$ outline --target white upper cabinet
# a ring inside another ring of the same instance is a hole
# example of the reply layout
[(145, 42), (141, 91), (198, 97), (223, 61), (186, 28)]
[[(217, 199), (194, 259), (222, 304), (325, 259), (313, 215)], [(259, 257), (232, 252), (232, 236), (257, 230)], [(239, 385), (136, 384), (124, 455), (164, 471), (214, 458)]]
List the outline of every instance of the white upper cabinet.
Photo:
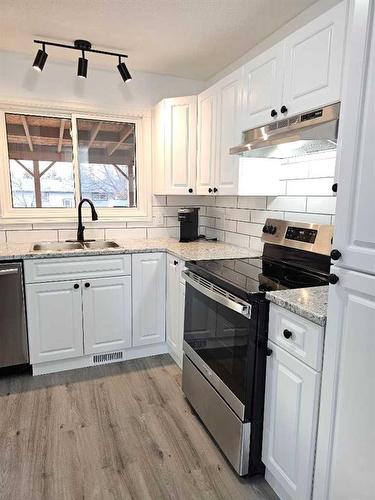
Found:
[(280, 109), (282, 105), (283, 75), (284, 57), (283, 43), (280, 43), (258, 56), (245, 65), (243, 69), (243, 99), (240, 117), (241, 130), (245, 130), (277, 120), (280, 116)]
[(101, 353), (109, 351), (121, 350), (131, 346), (131, 276), (120, 276), (110, 278), (88, 279), (82, 282), (84, 333), (84, 338), (85, 354)]
[(198, 96), (198, 142), (197, 165), (197, 173), (196, 188), (197, 194), (209, 194), (213, 193), (214, 184), (215, 168), (216, 129), (217, 113), (217, 97), (215, 88), (210, 88)]
[(153, 115), (154, 160), (153, 164), (154, 182), (154, 193), (176, 195), (195, 194), (196, 180), (196, 141), (197, 119), (197, 96), (192, 96), (166, 99), (160, 102), (154, 110)]
[(339, 134), (339, 144), (337, 162), (338, 172), (337, 176), (338, 186), (336, 215), (333, 247), (341, 252), (341, 257), (337, 262), (340, 266), (375, 275), (375, 147), (375, 129), (374, 125), (375, 105), (375, 37), (372, 33), (375, 28), (375, 14), (368, 14), (369, 2), (362, 2), (357, 8), (352, 22), (351, 43), (347, 45), (347, 54), (345, 84), (343, 90), (343, 98)]
[(239, 71), (232, 73), (227, 77), (219, 82), (217, 86), (217, 101), (216, 154), (215, 167), (214, 190), (217, 189), (216, 194), (223, 195), (233, 195), (237, 194), (238, 186), (238, 169), (239, 157), (236, 155), (229, 155), (230, 148), (240, 143), (241, 139), (241, 134), (239, 124), (239, 113), (241, 105), (242, 93), (242, 70)]
[(133, 303), (133, 346), (140, 346), (163, 342), (165, 341), (165, 323), (166, 301), (166, 258), (165, 253), (147, 253), (145, 254), (136, 254), (132, 255), (132, 281)]
[(325, 105), (339, 101), (341, 86), (343, 53), (345, 38), (346, 12), (346, 2), (342, 2), (285, 39), (285, 47), (284, 90), (281, 104), (287, 108), (285, 115), (292, 115)]

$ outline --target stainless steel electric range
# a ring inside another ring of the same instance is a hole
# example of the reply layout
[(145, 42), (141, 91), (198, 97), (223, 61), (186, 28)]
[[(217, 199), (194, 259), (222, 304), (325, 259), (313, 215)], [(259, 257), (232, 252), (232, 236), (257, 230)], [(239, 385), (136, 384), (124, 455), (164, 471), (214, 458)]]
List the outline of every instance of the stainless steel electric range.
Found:
[(319, 225), (268, 219), (263, 229), (264, 251), (260, 258), (232, 259), (188, 262), (183, 273), (186, 283), (184, 335), (183, 386), (184, 394), (238, 474), (243, 475), (264, 473), (264, 467), (261, 461), (266, 357), (267, 353), (268, 315), (269, 304), (265, 297), (265, 291), (327, 285), (330, 265), (330, 251), (333, 227), (329, 225)]

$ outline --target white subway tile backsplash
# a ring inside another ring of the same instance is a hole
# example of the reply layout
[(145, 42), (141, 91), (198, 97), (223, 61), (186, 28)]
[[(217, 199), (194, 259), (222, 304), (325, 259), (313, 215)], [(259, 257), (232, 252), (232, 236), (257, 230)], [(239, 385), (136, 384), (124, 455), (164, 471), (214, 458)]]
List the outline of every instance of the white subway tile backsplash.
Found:
[(327, 196), (332, 194), (332, 188), (333, 178), (319, 178), (315, 179), (291, 180), (287, 181), (287, 187), (286, 194), (289, 196), (299, 195), (316, 196), (322, 196), (327, 195)]
[(117, 239), (121, 240), (132, 239), (139, 239), (147, 237), (146, 232), (146, 228), (133, 228), (129, 229), (105, 229), (105, 239)]
[(249, 236), (241, 234), (229, 232), (225, 232), (225, 242), (235, 245), (243, 247), (249, 247), (250, 240)]
[(306, 197), (296, 196), (281, 196), (277, 197), (268, 197), (267, 208), (273, 211), (276, 210), (283, 210), (300, 212), (305, 211), (306, 205)]
[(237, 221), (233, 220), (223, 219), (221, 218), (219, 219), (220, 218), (216, 219), (216, 228), (219, 229), (223, 229), (227, 231), (236, 232), (237, 230)]
[[(100, 229), (86, 228), (84, 234), (85, 239), (105, 239), (105, 229)], [(58, 241), (75, 240), (77, 237), (77, 229), (70, 229), (68, 230), (64, 229), (58, 231)]]
[(285, 219), (297, 222), (313, 223), (318, 224), (330, 224), (331, 216), (329, 215), (307, 213), (285, 212)]
[(211, 228), (206, 228), (205, 233), (206, 237), (209, 238), (216, 238), (220, 241), (224, 241), (225, 236), (225, 232), (222, 230)]
[(234, 209), (227, 208), (225, 212), (225, 218), (228, 219), (233, 220), (242, 221), (246, 222), (250, 220), (250, 214), (249, 210), (236, 208)]
[(6, 241), (6, 232), (4, 231), (0, 231), (0, 243), (5, 243)]
[(179, 238), (179, 231), (180, 233), (179, 227), (170, 227), (166, 228), (147, 228), (147, 237), (150, 238)]
[(335, 214), (336, 204), (336, 197), (332, 196), (327, 197), (307, 197), (307, 212), (318, 213), (331, 214)]
[(206, 216), (211, 217), (220, 218), (224, 218), (225, 214), (225, 209), (223, 208), (213, 207), (207, 206), (206, 209)]
[(281, 211), (273, 211), (255, 210), (251, 210), (250, 221), (255, 223), (264, 224), (267, 218), (284, 219), (284, 213)]
[(237, 227), (237, 232), (243, 234), (260, 237), (262, 236), (262, 232), (263, 224), (259, 224), (243, 222), (238, 222)]
[(236, 208), (238, 200), (236, 196), (217, 196), (215, 202), (216, 206), (220, 207), (229, 208)]
[(167, 217), (166, 220), (167, 221), (166, 226), (169, 227), (179, 227), (179, 223), (180, 224), (177, 217)]
[(7, 243), (30, 243), (42, 241), (57, 241), (58, 237), (58, 233), (57, 230), (27, 230), (29, 231), (21, 230), (15, 231), (7, 231)]
[(265, 209), (267, 205), (267, 199), (265, 196), (261, 196), (257, 197), (253, 196), (251, 197), (238, 197), (238, 206), (239, 208), (252, 209)]
[(250, 237), (250, 248), (254, 250), (258, 250), (258, 251), (262, 252), (263, 250), (264, 243), (262, 242), (260, 238), (251, 236), (253, 237)]

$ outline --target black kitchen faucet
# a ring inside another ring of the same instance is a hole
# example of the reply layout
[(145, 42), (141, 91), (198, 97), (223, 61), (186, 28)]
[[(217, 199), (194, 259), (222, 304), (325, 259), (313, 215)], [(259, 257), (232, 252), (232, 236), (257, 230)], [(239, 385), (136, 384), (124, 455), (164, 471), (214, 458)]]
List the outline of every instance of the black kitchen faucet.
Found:
[(91, 208), (91, 212), (92, 220), (94, 221), (98, 220), (98, 216), (93, 203), (92, 201), (86, 198), (84, 198), (79, 202), (78, 209), (78, 222), (77, 237), (77, 241), (82, 242), (84, 241), (84, 232), (85, 226), (83, 226), (82, 221), (82, 207), (83, 203), (87, 202), (90, 206)]

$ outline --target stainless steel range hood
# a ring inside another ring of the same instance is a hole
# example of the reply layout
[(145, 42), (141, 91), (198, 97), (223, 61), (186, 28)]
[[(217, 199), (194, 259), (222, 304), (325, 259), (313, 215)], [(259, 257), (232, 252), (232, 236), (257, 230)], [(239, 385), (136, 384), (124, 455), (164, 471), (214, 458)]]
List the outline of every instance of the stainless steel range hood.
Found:
[(243, 133), (243, 144), (230, 148), (230, 154), (251, 157), (274, 158), (283, 159), (332, 149), (336, 149), (340, 106), (340, 102), (335, 104), (324, 107), (302, 114), (280, 120), (264, 126), (248, 130)]

